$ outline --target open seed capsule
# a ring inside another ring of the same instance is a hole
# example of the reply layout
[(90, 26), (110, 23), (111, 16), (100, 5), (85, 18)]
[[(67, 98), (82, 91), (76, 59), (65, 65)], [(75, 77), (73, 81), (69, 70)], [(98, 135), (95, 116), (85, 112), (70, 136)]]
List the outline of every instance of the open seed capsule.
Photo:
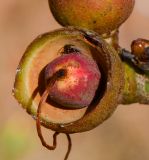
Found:
[[(69, 133), (81, 132), (85, 131), (90, 130), (97, 126), (109, 117), (113, 112), (117, 106), (119, 102), (121, 95), (121, 90), (123, 86), (123, 81), (124, 77), (123, 70), (123, 66), (121, 61), (115, 50), (111, 47), (99, 36), (95, 33), (76, 28), (69, 27), (67, 28), (59, 29), (42, 35), (38, 37), (32, 42), (25, 52), (22, 58), (18, 67), (18, 71), (16, 75), (14, 87), (14, 96), (22, 105), (27, 111), (31, 115), (36, 118), (37, 108), (41, 99), (43, 93), (45, 89), (45, 69), (47, 65), (55, 59), (61, 56), (64, 52), (68, 51), (68, 54), (70, 51), (77, 52), (81, 52), (85, 56), (94, 60), (98, 66), (101, 74), (100, 83), (97, 89), (93, 99), (89, 106), (84, 107), (75, 109), (62, 107), (48, 100), (44, 103), (42, 108), (41, 115), (42, 125), (58, 132)], [(66, 46), (72, 46), (65, 50)]]

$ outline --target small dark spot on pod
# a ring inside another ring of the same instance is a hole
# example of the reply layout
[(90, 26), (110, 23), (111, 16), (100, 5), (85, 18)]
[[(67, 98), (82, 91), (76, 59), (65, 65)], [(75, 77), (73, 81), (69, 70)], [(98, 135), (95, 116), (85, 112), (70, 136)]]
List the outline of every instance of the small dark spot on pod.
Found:
[(66, 44), (62, 49), (61, 53), (64, 54), (76, 53), (80, 53), (80, 50), (78, 48), (77, 49), (75, 45), (70, 44)]
[(93, 24), (96, 24), (96, 20), (95, 21), (94, 19)]
[(101, 46), (101, 42), (97, 35), (96, 35), (92, 33), (90, 34), (91, 33), (87, 34), (84, 34), (84, 38), (88, 41), (96, 46)]

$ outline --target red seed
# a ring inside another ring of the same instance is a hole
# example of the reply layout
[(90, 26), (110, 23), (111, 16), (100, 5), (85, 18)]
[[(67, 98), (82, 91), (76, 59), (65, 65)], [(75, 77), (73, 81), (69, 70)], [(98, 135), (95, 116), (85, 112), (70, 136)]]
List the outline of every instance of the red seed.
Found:
[(82, 54), (78, 54), (73, 53), (69, 54), (65, 54), (55, 59), (47, 65), (45, 72), (46, 81), (57, 71), (61, 69), (65, 69), (67, 71), (66, 76), (61, 79), (58, 79), (52, 87), (50, 91), (49, 95), (53, 101), (65, 107), (70, 108), (81, 108), (87, 106), (89, 106), (93, 99), (100, 83), (101, 75), (100, 71), (96, 63), (92, 58)]

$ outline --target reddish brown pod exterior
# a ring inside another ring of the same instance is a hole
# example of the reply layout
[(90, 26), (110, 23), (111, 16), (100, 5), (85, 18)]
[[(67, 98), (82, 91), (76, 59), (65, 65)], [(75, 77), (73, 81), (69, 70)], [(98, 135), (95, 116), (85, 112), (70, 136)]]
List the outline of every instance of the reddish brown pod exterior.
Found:
[(135, 0), (80, 0), (49, 0), (49, 5), (52, 13), (55, 18), (61, 25), (66, 26), (75, 26), (89, 29), (98, 32), (99, 34), (108, 33), (118, 28), (130, 15), (132, 11), (134, 6)]

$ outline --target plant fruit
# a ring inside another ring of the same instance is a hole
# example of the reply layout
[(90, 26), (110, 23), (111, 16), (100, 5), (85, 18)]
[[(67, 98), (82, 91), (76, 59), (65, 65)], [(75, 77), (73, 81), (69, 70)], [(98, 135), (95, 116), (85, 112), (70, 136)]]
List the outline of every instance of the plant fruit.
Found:
[(63, 26), (74, 26), (84, 28), (88, 28), (86, 29), (92, 30), (100, 34), (106, 33), (110, 33), (113, 30), (117, 29), (130, 15), (132, 11), (134, 6), (135, 0), (80, 0), (49, 0), (49, 5), (52, 13), (56, 20)]
[(90, 105), (95, 95), (95, 93), (98, 88), (101, 75), (101, 74), (96, 63), (92, 58), (87, 56), (80, 53), (71, 53), (67, 54), (64, 54), (59, 57), (55, 59), (47, 65), (45, 72), (46, 72), (45, 77), (47, 81), (56, 72), (61, 69), (63, 69), (66, 71), (66, 75), (63, 79), (57, 80), (51, 88), (49, 94), (49, 95), (53, 101), (67, 108), (82, 108)]
[(49, 65), (59, 57), (62, 56), (62, 52), (58, 52), (66, 45), (69, 44), (76, 47), (84, 56), (89, 58), (94, 59), (100, 70), (101, 76), (100, 80), (100, 84), (91, 103), (88, 107), (80, 108), (76, 109), (72, 108), (59, 107), (59, 106), (47, 101), (43, 104), (41, 112), (40, 117), (42, 125), (58, 132), (69, 133), (83, 132), (94, 128), (100, 124), (110, 116), (114, 111), (119, 103), (119, 99), (121, 96), (121, 91), (123, 87), (123, 81), (124, 77), (123, 73), (123, 65), (119, 57), (114, 49), (99, 36), (95, 33), (88, 31), (71, 27), (67, 28), (60, 29), (44, 34), (40, 36), (31, 43), (25, 52), (19, 64), (15, 80), (14, 88), (13, 92), (15, 97), (18, 101), (26, 110), (30, 114), (36, 119), (37, 109), (42, 95), (45, 89), (45, 69), (49, 63)]

